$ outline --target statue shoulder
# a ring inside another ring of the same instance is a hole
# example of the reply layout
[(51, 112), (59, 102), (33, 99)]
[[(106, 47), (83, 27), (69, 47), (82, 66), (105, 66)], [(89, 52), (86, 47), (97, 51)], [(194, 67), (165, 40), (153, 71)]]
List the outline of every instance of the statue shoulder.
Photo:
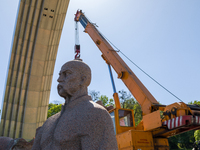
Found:
[(48, 118), (47, 120), (53, 120), (57, 119), (60, 115), (61, 112), (59, 112), (55, 114)]
[[(62, 112), (59, 112), (54, 115), (48, 118), (44, 123), (42, 127), (49, 126), (49, 125), (54, 123), (59, 117), (61, 113)], [(42, 130), (42, 129), (41, 128), (41, 130)]]
[(110, 117), (110, 116), (107, 110), (104, 106), (100, 105), (99, 104), (92, 101), (89, 102), (92, 104), (92, 114), (95, 116), (101, 116), (102, 119), (103, 116), (111, 118)]

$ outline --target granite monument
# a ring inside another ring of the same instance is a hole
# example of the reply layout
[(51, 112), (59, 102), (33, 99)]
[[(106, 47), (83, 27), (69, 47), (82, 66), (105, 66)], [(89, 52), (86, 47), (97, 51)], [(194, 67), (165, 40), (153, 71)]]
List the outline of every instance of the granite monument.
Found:
[(65, 103), (62, 107), (62, 111), (54, 115), (47, 119), (43, 126), (38, 129), (33, 145), (32, 150), (60, 150), (64, 149), (71, 150), (116, 150), (118, 149), (112, 121), (110, 116), (108, 112), (105, 108), (98, 104), (93, 102), (91, 98), (88, 94), (87, 88), (91, 81), (91, 71), (88, 65), (83, 62), (79, 60), (75, 60), (67, 62), (63, 65), (59, 74), (58, 83), (57, 90), (58, 88), (58, 94), (65, 99)]

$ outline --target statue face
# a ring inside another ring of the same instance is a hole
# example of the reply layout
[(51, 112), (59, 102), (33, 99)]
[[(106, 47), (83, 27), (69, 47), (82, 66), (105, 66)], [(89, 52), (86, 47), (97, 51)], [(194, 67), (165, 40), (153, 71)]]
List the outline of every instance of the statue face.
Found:
[(59, 77), (57, 81), (59, 82), (58, 87), (57, 85), (58, 94), (62, 97), (66, 98), (67, 97), (71, 97), (74, 93), (80, 89), (81, 77), (81, 76), (78, 69), (75, 68), (70, 65), (70, 63), (67, 63), (63, 65), (59, 74)]

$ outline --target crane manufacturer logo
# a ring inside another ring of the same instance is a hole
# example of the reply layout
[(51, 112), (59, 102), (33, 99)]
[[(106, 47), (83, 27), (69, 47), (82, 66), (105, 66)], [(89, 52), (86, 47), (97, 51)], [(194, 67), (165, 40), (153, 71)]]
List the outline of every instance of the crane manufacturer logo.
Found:
[(148, 140), (146, 139), (138, 139), (140, 140), (136, 142), (138, 143), (149, 144)]

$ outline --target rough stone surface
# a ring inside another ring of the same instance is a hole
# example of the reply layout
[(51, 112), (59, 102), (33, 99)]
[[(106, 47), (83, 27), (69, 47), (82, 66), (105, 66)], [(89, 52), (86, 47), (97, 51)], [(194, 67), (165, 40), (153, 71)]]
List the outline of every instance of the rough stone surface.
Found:
[(9, 144), (13, 139), (8, 137), (0, 137), (0, 150), (6, 150)]
[(91, 79), (91, 72), (89, 67), (84, 63), (77, 60), (68, 62), (63, 65), (59, 74), (58, 83), (58, 92), (60, 96), (65, 98), (65, 103), (62, 107), (62, 111), (58, 113), (51, 117), (44, 123), (42, 127), (38, 129), (32, 150), (47, 150), (51, 149), (56, 150), (60, 150), (64, 149), (71, 150), (109, 150), (116, 150), (118, 149), (115, 135), (112, 121), (110, 116), (106, 109), (100, 105), (92, 101), (90, 96), (88, 96), (87, 88), (90, 83)]
[(28, 142), (22, 138), (14, 139), (7, 137), (0, 137), (0, 150), (12, 150), (10, 149), (15, 150), (31, 150), (34, 140), (33, 140), (29, 142)]

